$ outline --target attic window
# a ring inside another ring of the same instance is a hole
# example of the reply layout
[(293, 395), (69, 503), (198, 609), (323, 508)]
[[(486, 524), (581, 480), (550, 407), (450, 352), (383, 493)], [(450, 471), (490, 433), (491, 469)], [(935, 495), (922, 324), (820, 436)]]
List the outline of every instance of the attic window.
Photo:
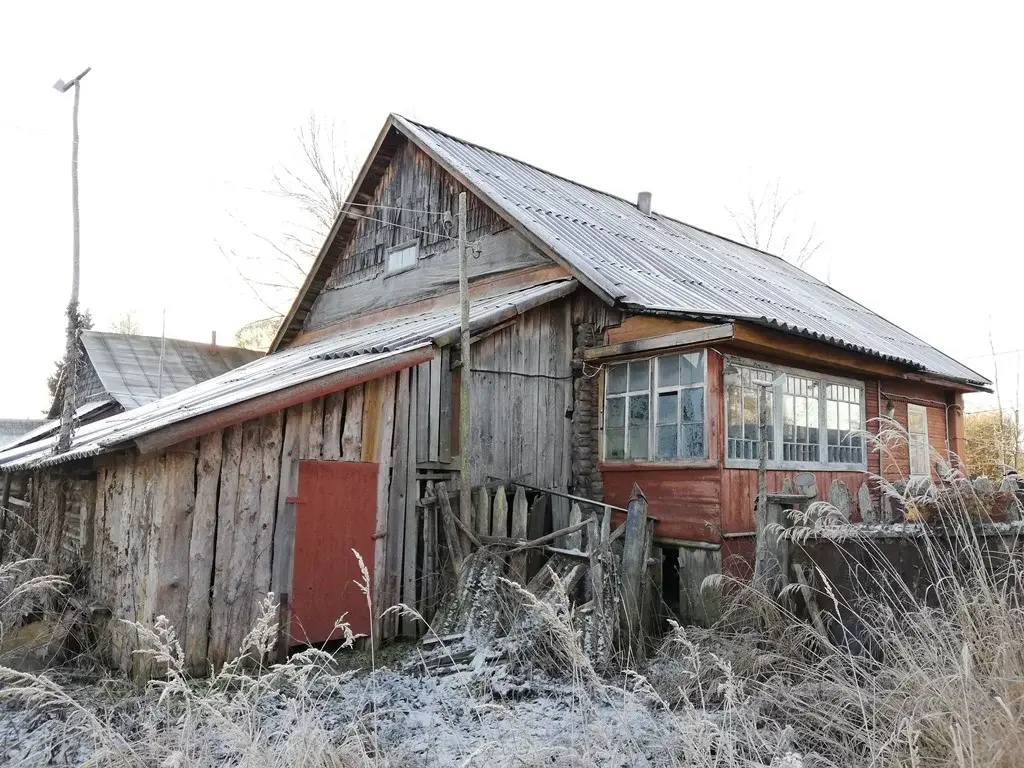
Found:
[(397, 274), (411, 269), (416, 266), (418, 254), (418, 243), (415, 241), (404, 243), (389, 250), (387, 256), (387, 266), (386, 275), (392, 275)]

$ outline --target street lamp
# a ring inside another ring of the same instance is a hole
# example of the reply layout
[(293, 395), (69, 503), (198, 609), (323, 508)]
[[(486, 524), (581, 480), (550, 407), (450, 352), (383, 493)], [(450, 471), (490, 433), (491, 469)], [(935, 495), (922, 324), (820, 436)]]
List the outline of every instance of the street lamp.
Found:
[(77, 371), (78, 339), (80, 320), (78, 309), (79, 296), (80, 256), (79, 194), (78, 177), (78, 158), (79, 138), (78, 119), (80, 95), (80, 82), (92, 67), (86, 69), (69, 81), (58, 80), (53, 87), (61, 93), (65, 93), (73, 86), (74, 90), (72, 162), (73, 263), (72, 287), (71, 296), (67, 310), (68, 323), (67, 330), (67, 342), (64, 366), (64, 398), (59, 435), (56, 450), (59, 454), (67, 451), (71, 448), (72, 429)]

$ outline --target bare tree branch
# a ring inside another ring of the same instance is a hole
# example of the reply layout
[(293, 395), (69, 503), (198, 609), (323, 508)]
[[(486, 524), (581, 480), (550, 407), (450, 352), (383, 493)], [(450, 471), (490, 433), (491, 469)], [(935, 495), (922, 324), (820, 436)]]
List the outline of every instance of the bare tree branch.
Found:
[[(782, 257), (803, 269), (824, 243), (815, 237), (815, 226), (812, 222), (806, 237), (796, 234), (801, 229), (793, 217), (786, 215), (791, 209), (791, 203), (799, 197), (799, 192), (784, 194), (780, 181), (778, 177), (774, 182), (766, 185), (757, 196), (751, 192), (747, 194), (746, 209), (736, 210), (726, 206), (726, 210), (732, 220), (740, 239), (747, 244)], [(802, 243), (798, 248), (795, 243)], [(778, 244), (778, 237), (782, 238)]]

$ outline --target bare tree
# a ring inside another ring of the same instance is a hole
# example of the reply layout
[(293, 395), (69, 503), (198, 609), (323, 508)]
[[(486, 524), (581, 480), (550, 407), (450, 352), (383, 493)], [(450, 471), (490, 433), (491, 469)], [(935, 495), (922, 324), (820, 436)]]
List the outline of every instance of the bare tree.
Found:
[(788, 194), (782, 191), (779, 178), (772, 183), (767, 184), (759, 194), (749, 193), (744, 207), (735, 210), (725, 206), (741, 240), (747, 244), (782, 257), (801, 268), (805, 267), (824, 242), (816, 237), (814, 223), (804, 234), (792, 213), (800, 193), (796, 192)]
[(115, 321), (110, 324), (110, 329), (112, 332), (129, 335), (137, 335), (142, 333), (141, 323), (138, 317), (138, 312), (134, 309), (129, 309), (121, 314)]
[(304, 279), (336, 219), (357, 171), (348, 158), (344, 145), (337, 144), (333, 123), (322, 121), (312, 113), (307, 123), (296, 132), (302, 158), (298, 165), (286, 166), (274, 173), (270, 194), (287, 202), (291, 208), (289, 225), (280, 233), (262, 232), (233, 217), (247, 233), (250, 242), (243, 251), (218, 244), (221, 252), (234, 267), (254, 295), (272, 316), (254, 321), (239, 330), (240, 338), (251, 341), (263, 337), (275, 317), (279, 323), (285, 309)]

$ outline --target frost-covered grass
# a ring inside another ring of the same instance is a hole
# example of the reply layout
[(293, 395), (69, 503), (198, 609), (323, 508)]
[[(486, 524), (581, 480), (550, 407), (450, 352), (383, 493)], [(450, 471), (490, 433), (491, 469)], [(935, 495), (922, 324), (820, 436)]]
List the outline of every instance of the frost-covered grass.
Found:
[[(37, 675), (0, 669), (0, 764), (167, 766), (657, 766), (809, 768), (813, 766), (917, 768), (1024, 765), (1024, 607), (1021, 597), (1024, 559), (1011, 550), (994, 559), (971, 527), (979, 501), (969, 484), (953, 478), (942, 494), (914, 488), (901, 491), (920, 508), (940, 509), (941, 540), (926, 535), (918, 539), (938, 583), (924, 595), (902, 581), (896, 568), (857, 573), (852, 594), (840, 595), (821, 573), (811, 574), (823, 622), (808, 621), (798, 589), (772, 597), (742, 584), (725, 589), (726, 611), (715, 628), (673, 627), (645, 669), (597, 670), (582, 649), (575, 613), (564, 593), (541, 603), (505, 581), (503, 594), (520, 596), (515, 627), (501, 638), (476, 637), (476, 655), (447, 675), (428, 670), (416, 648), (402, 664), (364, 652), (307, 650), (282, 665), (266, 665), (276, 634), (277, 609), (271, 596), (237, 659), (207, 680), (186, 679), (180, 646), (167, 622), (140, 629), (149, 639), (148, 659), (165, 674), (141, 691), (124, 680), (77, 680), (69, 670)], [(841, 545), (869, 547), (837, 519), (836, 511), (821, 507), (800, 521)], [(842, 614), (844, 622), (830, 621), (829, 612)]]

